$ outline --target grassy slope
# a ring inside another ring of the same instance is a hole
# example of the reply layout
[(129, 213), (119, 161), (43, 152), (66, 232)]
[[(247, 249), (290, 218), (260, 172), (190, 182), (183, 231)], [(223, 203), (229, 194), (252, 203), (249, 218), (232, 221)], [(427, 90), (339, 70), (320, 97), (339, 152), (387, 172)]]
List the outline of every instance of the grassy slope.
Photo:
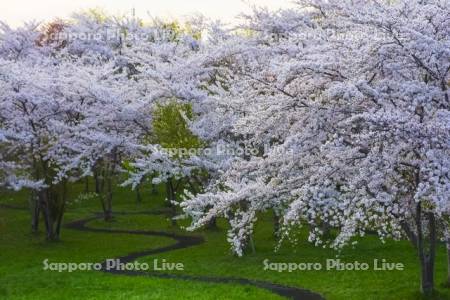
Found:
[[(80, 232), (64, 229), (62, 242), (50, 244), (42, 242), (42, 237), (34, 237), (29, 234), (29, 217), (26, 212), (0, 209), (0, 299), (195, 299), (280, 299), (267, 291), (251, 287), (222, 284), (211, 284), (150, 278), (131, 278), (124, 276), (116, 276), (94, 272), (57, 273), (42, 270), (42, 262), (46, 257), (55, 262), (95, 262), (136, 251), (171, 244), (172, 240), (165, 238)], [(154, 258), (165, 259), (170, 262), (184, 262), (185, 273), (194, 274), (254, 278), (307, 288), (321, 293), (328, 299), (422, 299), (418, 293), (418, 265), (414, 251), (408, 242), (390, 242), (383, 244), (374, 237), (365, 237), (355, 249), (347, 248), (339, 256), (344, 262), (372, 262), (375, 257), (405, 264), (405, 271), (376, 272), (372, 271), (302, 271), (279, 273), (275, 271), (263, 271), (263, 260), (267, 258), (273, 262), (324, 262), (328, 258), (334, 258), (337, 254), (330, 250), (316, 248), (306, 243), (295, 246), (286, 244), (275, 254), (270, 215), (264, 215), (258, 224), (255, 238), (256, 252), (239, 259), (229, 254), (229, 246), (225, 239), (225, 224), (219, 222), (219, 230), (195, 233), (204, 236), (208, 242), (194, 248), (184, 249), (140, 259), (151, 264)], [(115, 222), (106, 224), (102, 221), (93, 221), (90, 226), (102, 228), (143, 229), (162, 230), (186, 233), (174, 227), (162, 216), (138, 215), (134, 216), (118, 216)], [(161, 197), (144, 193), (144, 203), (136, 205), (134, 193), (120, 189), (116, 194), (115, 209), (124, 211), (139, 210), (161, 207)], [(94, 199), (71, 205), (66, 216), (66, 221), (83, 218), (99, 210), (99, 205)], [(444, 248), (440, 245), (437, 261), (436, 283), (440, 284), (446, 279), (446, 260)], [(8, 195), (2, 193), (0, 203), (10, 202), (22, 205), (26, 203), (24, 194)], [(440, 299), (450, 299), (450, 289), (439, 288)], [(71, 194), (78, 194), (80, 187), (76, 187)]]
[[(210, 284), (175, 280), (148, 278), (132, 278), (124, 276), (116, 276), (93, 271), (89, 272), (57, 273), (42, 270), (43, 260), (47, 258), (52, 262), (99, 262), (107, 258), (111, 258), (131, 252), (168, 245), (174, 242), (170, 239), (158, 237), (144, 237), (129, 235), (115, 235), (73, 231), (68, 229), (63, 229), (62, 242), (48, 244), (43, 241), (43, 236), (34, 237), (29, 232), (29, 216), (27, 212), (0, 208), (0, 299), (46, 299), (125, 299), (129, 300), (142, 299), (256, 299), (281, 299), (268, 292), (255, 288), (244, 286), (237, 286), (230, 289), (230, 285)], [(96, 202), (85, 202), (71, 207), (64, 220), (69, 221), (89, 216), (94, 212), (98, 212), (100, 205)], [(116, 206), (117, 210), (147, 210), (156, 204), (148, 202), (141, 206), (134, 204), (134, 195), (126, 191), (119, 191)], [(20, 194), (12, 196), (4, 193), (0, 197), (0, 203), (26, 205), (26, 195)], [(146, 225), (140, 227), (150, 229)]]

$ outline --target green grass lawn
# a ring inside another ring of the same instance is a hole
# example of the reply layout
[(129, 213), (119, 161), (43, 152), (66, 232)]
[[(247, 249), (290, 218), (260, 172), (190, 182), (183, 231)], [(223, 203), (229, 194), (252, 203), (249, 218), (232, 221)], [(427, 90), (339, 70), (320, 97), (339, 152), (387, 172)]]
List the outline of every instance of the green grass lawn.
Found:
[[(250, 286), (226, 284), (213, 284), (181, 280), (120, 276), (93, 271), (79, 271), (71, 273), (61, 273), (42, 270), (43, 260), (47, 258), (53, 262), (97, 262), (129, 253), (173, 244), (174, 240), (164, 237), (82, 232), (64, 228), (61, 242), (49, 243), (43, 241), (43, 236), (32, 236), (29, 231), (30, 218), (27, 211), (0, 209), (0, 299), (283, 299), (267, 291)], [(284, 244), (278, 252), (274, 252), (275, 241), (272, 236), (271, 215), (261, 215), (254, 237), (256, 253), (250, 253), (241, 258), (231, 255), (225, 238), (226, 224), (220, 221), (218, 230), (188, 233), (171, 225), (167, 218), (161, 215), (118, 215), (111, 224), (100, 220), (91, 221), (88, 226), (98, 228), (155, 230), (204, 236), (206, 243), (197, 246), (141, 258), (140, 261), (152, 264), (154, 259), (184, 263), (184, 271), (171, 271), (182, 274), (201, 275), (258, 279), (312, 290), (321, 294), (327, 299), (391, 299), (396, 300), (423, 299), (418, 292), (419, 286), (419, 268), (414, 249), (407, 241), (382, 243), (374, 236), (363, 237), (355, 248), (347, 248), (338, 255), (341, 260), (347, 262), (357, 261), (371, 263), (375, 258), (404, 263), (405, 271), (311, 271), (277, 272), (263, 269), (263, 260), (268, 259), (272, 262), (317, 262), (324, 263), (326, 259), (336, 257), (337, 253), (328, 249), (317, 248), (303, 241), (296, 245)], [(115, 211), (141, 211), (163, 207), (162, 194), (153, 195), (148, 191), (143, 192), (143, 203), (136, 203), (134, 192), (119, 188), (115, 195)], [(96, 200), (85, 200), (70, 205), (65, 216), (67, 222), (90, 216), (101, 208)], [(439, 289), (435, 299), (450, 299), (450, 289), (441, 287), (446, 277), (446, 259), (444, 246), (439, 245), (436, 270), (436, 283)], [(26, 206), (26, 193), (11, 194), (1, 193), (0, 203), (8, 203)], [(73, 196), (80, 192), (82, 186), (76, 186), (72, 192)]]

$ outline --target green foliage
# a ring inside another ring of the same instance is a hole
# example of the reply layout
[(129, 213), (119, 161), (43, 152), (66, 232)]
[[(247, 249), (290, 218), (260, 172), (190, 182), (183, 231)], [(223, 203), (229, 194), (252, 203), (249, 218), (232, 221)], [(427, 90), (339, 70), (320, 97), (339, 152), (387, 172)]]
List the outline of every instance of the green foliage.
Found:
[(153, 112), (153, 132), (154, 134), (152, 142), (160, 144), (163, 148), (170, 149), (183, 149), (187, 150), (192, 149), (199, 149), (203, 147), (203, 143), (198, 137), (193, 134), (189, 128), (188, 120), (191, 121), (194, 119), (194, 115), (191, 104), (181, 103), (174, 101), (172, 101), (164, 105), (158, 104)]
[(193, 38), (198, 41), (201, 40), (202, 36), (202, 32), (199, 30), (193, 27), (190, 23), (186, 23), (184, 26), (184, 31)]
[(96, 7), (98, 8), (91, 8), (84, 11), (82, 12), (100, 24), (105, 22), (110, 19), (110, 17), (103, 9)]
[(165, 30), (171, 32), (172, 40), (173, 41), (177, 41), (182, 34), (183, 31), (179, 23), (180, 22), (174, 21), (170, 22), (163, 23), (161, 27)]
[(183, 35), (188, 35), (195, 39), (195, 40), (199, 40), (203, 37), (201, 31), (195, 28), (189, 23), (187, 22), (183, 24), (178, 21), (174, 20), (175, 21), (162, 22), (155, 24), (160, 26), (164, 31), (170, 32), (170, 41), (174, 42), (178, 42)]

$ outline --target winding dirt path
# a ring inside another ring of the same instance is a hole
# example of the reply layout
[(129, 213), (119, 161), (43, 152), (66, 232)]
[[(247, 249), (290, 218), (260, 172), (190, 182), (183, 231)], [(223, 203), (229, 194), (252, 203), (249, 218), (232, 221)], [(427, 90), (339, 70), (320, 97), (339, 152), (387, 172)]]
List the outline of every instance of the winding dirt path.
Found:
[[(323, 300), (324, 298), (320, 295), (305, 289), (281, 285), (269, 282), (243, 278), (228, 277), (202, 276), (193, 275), (143, 271), (135, 271), (107, 270), (106, 266), (106, 262), (102, 262), (102, 272), (118, 275), (155, 277), (157, 278), (204, 282), (205, 283), (215, 283), (247, 285), (267, 290), (273, 293), (290, 299), (301, 300)], [(101, 213), (94, 216), (67, 223), (64, 227), (74, 230), (89, 232), (105, 233), (112, 234), (128, 234), (148, 236), (157, 236), (170, 238), (176, 241), (173, 245), (166, 246), (143, 251), (130, 253), (113, 259), (119, 259), (122, 263), (127, 263), (132, 262), (139, 258), (155, 254), (163, 253), (179, 249), (183, 249), (199, 245), (205, 242), (202, 236), (186, 236), (173, 233), (159, 231), (127, 230), (113, 229), (93, 228), (86, 225), (90, 222), (102, 218)], [(114, 213), (117, 215), (137, 215), (148, 214), (159, 215), (165, 213), (162, 211), (147, 211), (145, 212), (124, 212)], [(7, 205), (0, 205), (0, 207), (11, 209), (19, 209), (19, 208)]]

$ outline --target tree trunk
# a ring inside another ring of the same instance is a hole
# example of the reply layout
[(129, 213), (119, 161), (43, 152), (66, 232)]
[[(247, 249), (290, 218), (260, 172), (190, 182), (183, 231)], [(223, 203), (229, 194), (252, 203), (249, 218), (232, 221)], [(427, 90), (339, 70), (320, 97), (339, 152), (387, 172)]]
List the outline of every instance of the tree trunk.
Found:
[(35, 203), (35, 207), (33, 208), (32, 225), (32, 233), (37, 233), (39, 230), (39, 221), (41, 212), (40, 208), (39, 203)]
[(86, 177), (84, 180), (85, 184), (84, 191), (85, 193), (89, 193), (89, 177)]
[(48, 206), (46, 205), (43, 211), (43, 213), (45, 221), (46, 233), (46, 237), (47, 241), (54, 241), (55, 239), (55, 237), (53, 225), (54, 223), (51, 212)]
[(95, 192), (98, 196), (99, 195), (101, 194), (100, 187), (100, 180), (98, 175), (98, 171), (94, 170), (94, 176), (95, 188)]
[(110, 221), (113, 219), (112, 206), (112, 199), (113, 195), (112, 188), (112, 178), (109, 176), (108, 175), (107, 182), (107, 191), (105, 207), (105, 221)]
[(425, 246), (425, 241), (423, 232), (422, 215), (422, 206), (420, 202), (417, 204), (416, 213), (417, 237), (417, 248), (420, 262), (421, 272), (421, 290), (423, 294), (427, 295), (431, 295), (434, 290), (434, 270), (436, 250), (436, 244), (437, 240), (436, 233), (436, 225), (435, 218), (433, 213), (426, 213), (425, 216), (427, 217), (428, 225), (429, 230), (428, 247)]
[(321, 227), (322, 233), (323, 231), (323, 236), (326, 238), (330, 238), (331, 234), (331, 229), (330, 225), (326, 222), (323, 222)]
[(250, 235), (249, 240), (250, 246), (253, 254), (254, 254), (256, 253), (255, 246), (254, 242), (253, 237), (254, 236)]
[(65, 207), (63, 207), (62, 209), (61, 207), (61, 212), (59, 212), (56, 222), (56, 224), (54, 232), (54, 239), (59, 241), (60, 240), (61, 232), (61, 228), (64, 212)]
[(151, 186), (151, 192), (153, 195), (157, 195), (158, 193), (157, 188), (156, 190), (156, 185), (152, 183)]
[(46, 189), (39, 191), (39, 198), (40, 206), (42, 209), (46, 231), (46, 238), (47, 240), (51, 240), (53, 236), (52, 231), (52, 227), (51, 216), (49, 207), (48, 194), (47, 189)]
[(433, 260), (427, 255), (426, 254), (422, 260), (421, 258), (421, 290), (424, 295), (430, 295), (433, 293), (434, 289), (434, 260)]
[(280, 218), (274, 210), (273, 214), (274, 230), (273, 234), (276, 239), (278, 239), (280, 236)]
[(65, 210), (67, 198), (67, 184), (65, 180), (64, 180), (62, 184), (62, 188), (61, 203), (59, 203), (58, 208), (58, 213), (56, 223), (55, 234), (55, 238), (56, 240), (60, 240), (61, 227), (64, 213), (65, 213)]
[(136, 187), (136, 201), (137, 203), (141, 203), (142, 201), (142, 199), (140, 191), (140, 185), (139, 183)]
[(206, 227), (206, 228), (210, 230), (214, 230), (217, 229), (217, 220), (214, 216), (208, 223)]
[(171, 203), (176, 200), (176, 196), (172, 182), (172, 181), (170, 178), (166, 183), (166, 192), (168, 201), (168, 205), (171, 209), (171, 222), (173, 226), (176, 226), (177, 224), (176, 220), (174, 218), (176, 215), (176, 207), (174, 203)]
[[(112, 188), (112, 174), (107, 174), (108, 171), (104, 169), (98, 169), (101, 167), (97, 166), (94, 170), (95, 193), (97, 194), (101, 203), (105, 221), (110, 221), (113, 219), (112, 206), (112, 199), (113, 195)], [(106, 193), (104, 192), (106, 187)]]
[(94, 171), (94, 175), (95, 191), (101, 203), (102, 209), (103, 212), (106, 217), (106, 209), (103, 192), (103, 184), (101, 183), (101, 179), (99, 175), (99, 172), (95, 167)]
[(40, 208), (39, 197), (37, 196), (35, 190), (31, 192), (30, 200), (31, 216), (32, 214), (31, 229), (32, 233), (37, 233), (39, 228), (39, 220), (41, 211)]
[(65, 207), (67, 198), (67, 188), (66, 181), (64, 181), (59, 185), (52, 186), (38, 192), (37, 196), (38, 202), (39, 214), (42, 213), (45, 225), (46, 233), (46, 241), (60, 241), (60, 235), (61, 231), (63, 216), (65, 211)]
[(243, 249), (244, 253), (248, 254), (249, 253), (255, 254), (256, 253), (255, 242), (254, 244), (253, 234), (248, 234), (243, 241)]
[(447, 286), (450, 287), (450, 232), (448, 233), (447, 234), (446, 242), (447, 250), (447, 261), (448, 267), (447, 282)]

